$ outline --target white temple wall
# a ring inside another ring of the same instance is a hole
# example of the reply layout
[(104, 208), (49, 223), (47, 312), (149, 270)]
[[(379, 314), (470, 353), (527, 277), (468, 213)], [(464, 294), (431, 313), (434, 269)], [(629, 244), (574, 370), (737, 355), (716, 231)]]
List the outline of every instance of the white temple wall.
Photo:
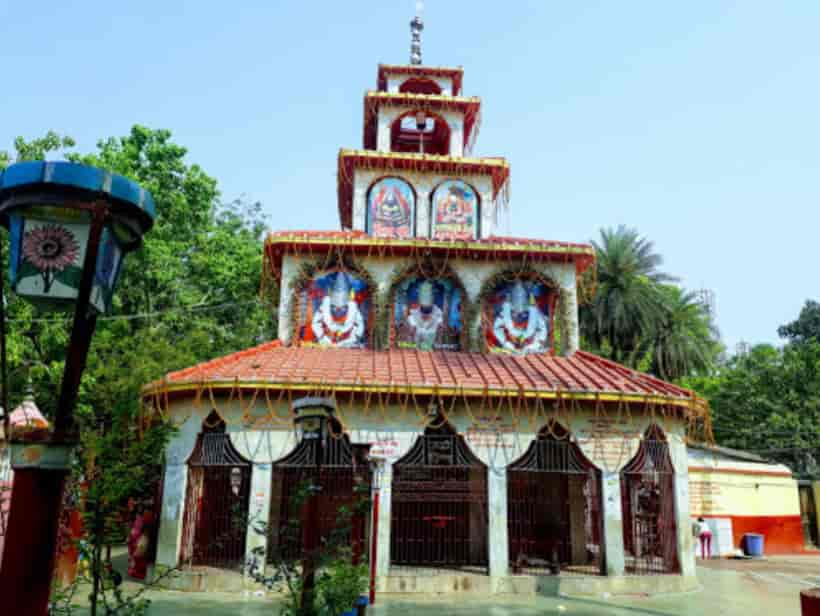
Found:
[[(579, 331), (575, 266), (571, 263), (533, 263), (532, 268), (557, 284), (561, 290), (561, 300), (558, 307), (563, 313), (562, 318), (555, 318), (552, 326), (561, 327), (561, 347), (560, 352), (564, 355), (570, 355), (578, 349)], [(308, 256), (285, 255), (283, 259), (280, 289), (279, 322), (279, 339), (284, 344), (290, 344), (293, 330), (289, 315), (294, 305), (294, 295), (290, 291), (290, 285), (298, 274), (300, 264), (314, 260)], [(492, 263), (462, 259), (451, 259), (447, 261), (463, 285), (468, 298), (472, 302), (476, 301), (485, 282), (502, 267), (496, 262)], [(394, 272), (413, 262), (407, 258), (373, 256), (357, 258), (357, 262), (367, 269), (377, 286), (379, 294), (383, 297), (388, 293), (391, 280)], [(474, 322), (464, 324), (469, 328), (473, 339), (478, 333), (481, 319), (477, 318)]]
[[(378, 108), (377, 125), (377, 140), (376, 151), (385, 152), (391, 152), (391, 128), (396, 119), (407, 112), (414, 112), (417, 108), (411, 105), (394, 106), (390, 105), (383, 105)], [(464, 157), (464, 114), (454, 110), (442, 110), (434, 112), (446, 121), (450, 130), (450, 139), (448, 156), (455, 157)]]
[[(491, 411), (477, 400), (466, 407), (460, 401), (444, 409), (452, 426), (462, 435), (473, 453), (488, 467), (488, 547), (491, 588), (502, 588), (509, 571), (507, 520), (507, 466), (524, 453), (549, 418), (554, 418), (569, 431), (586, 456), (602, 471), (602, 492), (607, 575), (624, 575), (624, 558), (620, 472), (637, 452), (641, 436), (653, 421), (667, 434), (676, 475), (676, 507), (678, 552), (683, 576), (694, 576), (693, 546), (689, 528), (688, 469), (683, 422), (633, 413), (631, 417), (610, 411), (596, 413), (590, 404), (556, 407), (554, 401), (545, 402), (537, 416), (522, 410), (516, 416), (509, 406), (494, 407), (504, 418), (498, 422), (490, 420)], [(380, 405), (375, 395), (368, 410), (359, 402), (338, 401), (337, 415), (354, 443), (371, 443), (372, 459), (380, 461), (374, 478), (381, 490), (377, 547), (379, 587), (384, 589), (390, 568), (391, 481), (394, 463), (407, 453), (423, 430), (427, 409), (393, 404)], [(288, 400), (272, 393), (269, 405), (262, 395), (233, 401), (216, 398), (235, 449), (252, 462), (250, 519), (268, 521), (272, 464), (290, 452), (299, 439), (290, 422)], [(168, 447), (158, 558), (159, 565), (174, 566), (178, 560), (184, 511), (188, 459), (203, 419), (210, 411), (210, 397), (205, 395), (198, 406), (192, 399), (171, 403), (170, 416), (182, 426)], [(247, 557), (255, 547), (264, 547), (264, 538), (249, 531), (247, 539)]]
[(480, 211), (479, 238), (486, 238), (495, 234), (496, 224), (496, 204), (493, 198), (493, 185), (492, 176), (488, 174), (467, 174), (453, 175), (386, 169), (354, 169), (352, 221), (354, 230), (366, 231), (367, 194), (370, 187), (375, 181), (383, 177), (396, 177), (407, 181), (413, 188), (416, 194), (416, 219), (415, 238), (431, 238), (431, 220), (430, 215), (432, 194), (434, 190), (442, 181), (450, 179), (459, 179), (471, 185), (479, 195)]
[(453, 79), (448, 77), (421, 75), (412, 75), (395, 73), (391, 74), (386, 72), (387, 91), (393, 93), (398, 93), (402, 84), (409, 79), (416, 77), (422, 77), (433, 81), (438, 84), (442, 91), (442, 95), (453, 96)]

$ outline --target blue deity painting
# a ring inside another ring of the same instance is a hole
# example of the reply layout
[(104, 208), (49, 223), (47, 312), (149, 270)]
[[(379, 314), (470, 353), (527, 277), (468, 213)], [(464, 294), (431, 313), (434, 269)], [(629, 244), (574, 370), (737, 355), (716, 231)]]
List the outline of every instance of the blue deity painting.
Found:
[(413, 222), (415, 214), (415, 196), (411, 187), (407, 182), (397, 178), (385, 178), (375, 183), (371, 188), (368, 195), (367, 214), (367, 228), (370, 234), (375, 236), (397, 238), (409, 238), (413, 236)]
[(462, 327), (462, 299), (461, 290), (449, 279), (428, 279), (413, 277), (402, 281), (397, 289), (394, 307), (394, 320), (397, 346), (404, 348), (414, 348), (422, 350), (459, 350)]
[(301, 313), (299, 321), (298, 338), (300, 343), (331, 347), (350, 348), (364, 348), (367, 343), (367, 326), (371, 305), (370, 291), (366, 282), (352, 274), (339, 270), (319, 274), (312, 279), (301, 294)]
[(519, 355), (548, 352), (551, 346), (550, 325), (550, 312), (554, 298), (554, 294), (551, 288), (539, 282), (523, 280), (501, 282), (488, 299), (484, 307), (485, 338), (491, 351)]

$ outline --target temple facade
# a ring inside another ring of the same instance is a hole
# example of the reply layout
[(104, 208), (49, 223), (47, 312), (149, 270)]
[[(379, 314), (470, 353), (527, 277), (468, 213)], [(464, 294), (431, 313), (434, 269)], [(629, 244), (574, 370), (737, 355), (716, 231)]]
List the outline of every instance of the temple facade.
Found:
[[(352, 542), (368, 552), (379, 592), (449, 591), (538, 592), (553, 578), (568, 593), (693, 589), (696, 585), (689, 507), (686, 437), (708, 422), (708, 408), (692, 392), (579, 350), (578, 304), (594, 292), (594, 250), (590, 245), (499, 236), (496, 223), (501, 208), (509, 207), (510, 167), (502, 157), (472, 157), (481, 117), (481, 100), (463, 95), (463, 69), (422, 66), (419, 49), (410, 65), (379, 65), (375, 89), (364, 96), (363, 147), (338, 152), (338, 230), (272, 232), (265, 242), (265, 287), (278, 289), (278, 339), (168, 375), (144, 388), (145, 403), (180, 426), (166, 451), (157, 563), (166, 566), (237, 569), (280, 548), (277, 539), (228, 529), (232, 510), (277, 529), (294, 513), (287, 503), (299, 472), (322, 464), (322, 528), (333, 522), (334, 506), (351, 501), (357, 485), (370, 491), (370, 513), (357, 527)], [(300, 408), (321, 406), (331, 417), (319, 451), (298, 419)]]

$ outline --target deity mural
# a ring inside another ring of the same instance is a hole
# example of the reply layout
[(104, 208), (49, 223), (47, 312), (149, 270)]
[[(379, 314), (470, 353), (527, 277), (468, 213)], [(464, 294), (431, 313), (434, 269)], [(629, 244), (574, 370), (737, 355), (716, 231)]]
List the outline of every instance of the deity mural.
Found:
[(414, 277), (402, 281), (397, 290), (394, 311), (396, 338), (397, 345), (402, 348), (415, 348), (421, 350), (459, 350), (462, 324), (462, 304), (461, 291), (451, 280), (445, 279), (430, 280)]
[(432, 197), (433, 225), (433, 239), (462, 240), (474, 239), (476, 235), (478, 216), (478, 197), (474, 189), (464, 182), (457, 180), (448, 180), (439, 185), (434, 192)]
[(397, 238), (408, 238), (413, 236), (413, 224), (415, 209), (415, 196), (412, 189), (408, 183), (397, 178), (384, 178), (373, 185), (370, 190), (368, 198), (367, 217), (367, 227), (370, 233), (375, 236)]
[(487, 320), (491, 325), (486, 332), (486, 338), (491, 351), (521, 355), (531, 353), (543, 353), (548, 351), (550, 346), (549, 325), (549, 317), (551, 294), (547, 286), (539, 282), (517, 280), (501, 283), (490, 297), (485, 308)]
[(302, 293), (301, 301), (302, 311), (298, 333), (298, 340), (303, 344), (311, 344), (344, 348), (362, 348), (366, 346), (366, 325), (370, 309), (371, 299), (367, 284), (362, 280), (347, 272), (336, 270), (320, 274), (313, 278)]

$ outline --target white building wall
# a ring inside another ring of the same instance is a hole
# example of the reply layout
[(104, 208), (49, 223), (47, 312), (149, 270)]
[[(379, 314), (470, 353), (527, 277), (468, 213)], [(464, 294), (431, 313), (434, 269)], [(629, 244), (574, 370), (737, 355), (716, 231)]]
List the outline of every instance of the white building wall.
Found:
[[(390, 105), (383, 105), (378, 108), (377, 125), (377, 152), (390, 152), (391, 138), (391, 128), (395, 120), (407, 112), (415, 112), (417, 108), (411, 105), (394, 106)], [(464, 157), (464, 113), (452, 110), (442, 110), (435, 113), (443, 118), (448, 124), (450, 131), (450, 145), (448, 155), (452, 157)]]
[(413, 188), (416, 194), (416, 223), (415, 236), (421, 238), (431, 238), (430, 210), (433, 190), (444, 180), (453, 179), (461, 180), (471, 185), (479, 195), (481, 214), (479, 233), (479, 238), (488, 238), (496, 233), (496, 202), (493, 198), (493, 184), (491, 175), (475, 174), (450, 175), (422, 172), (397, 171), (374, 169), (355, 169), (354, 174), (353, 190), (352, 221), (354, 230), (366, 231), (366, 211), (368, 190), (375, 181), (383, 177), (396, 177), (407, 181)]

